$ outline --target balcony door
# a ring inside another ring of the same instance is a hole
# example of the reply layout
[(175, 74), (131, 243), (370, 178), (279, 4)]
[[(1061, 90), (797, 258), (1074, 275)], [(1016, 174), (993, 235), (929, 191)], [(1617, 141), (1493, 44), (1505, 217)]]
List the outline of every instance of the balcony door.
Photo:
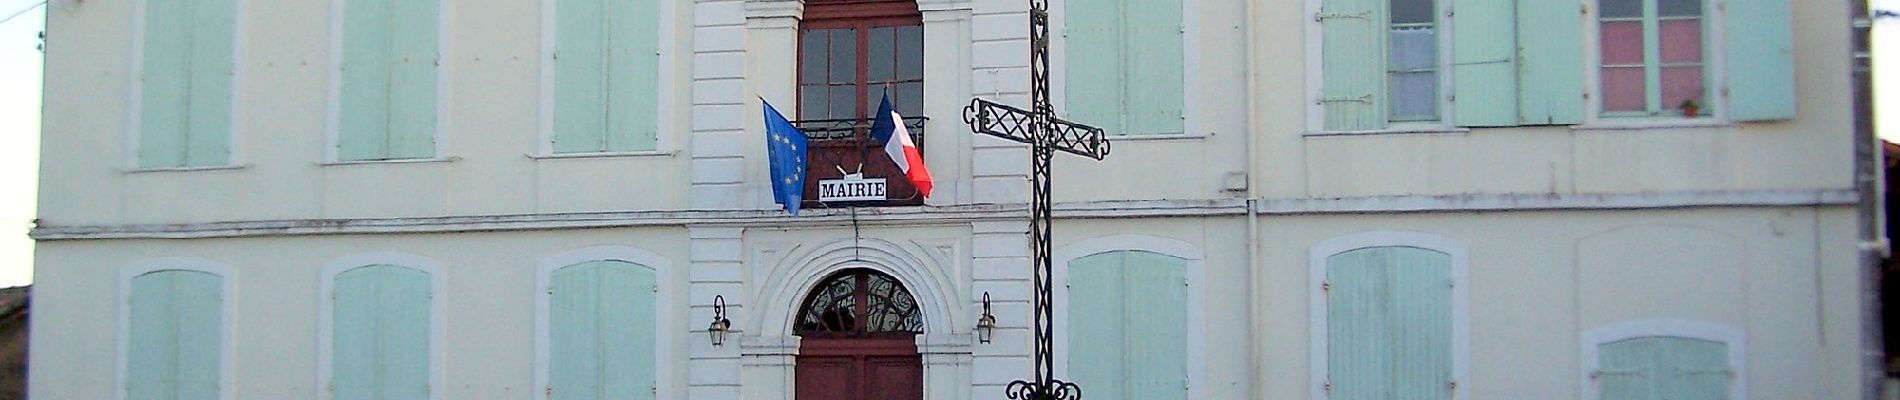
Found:
[(798, 125), (811, 139), (809, 164), (805, 195), (806, 207), (824, 207), (816, 201), (818, 180), (839, 178), (846, 173), (862, 172), (865, 178), (887, 178), (889, 201), (858, 205), (921, 205), (922, 199), (893, 163), (869, 137), (869, 129), (883, 95), (889, 92), (894, 110), (903, 115), (915, 142), (923, 144), (923, 34), (921, 16), (914, 1), (841, 1), (809, 0), (801, 27), (798, 79)]

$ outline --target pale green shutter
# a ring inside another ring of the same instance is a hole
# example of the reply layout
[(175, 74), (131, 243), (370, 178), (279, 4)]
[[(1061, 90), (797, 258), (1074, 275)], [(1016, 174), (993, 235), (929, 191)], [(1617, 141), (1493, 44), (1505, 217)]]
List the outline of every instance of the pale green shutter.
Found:
[(1664, 398), (1684, 400), (1720, 400), (1728, 398), (1727, 386), (1730, 379), (1728, 365), (1727, 349), (1724, 343), (1695, 339), (1670, 337), (1661, 339), (1672, 371), (1662, 388)]
[(169, 270), (142, 275), (133, 279), (129, 296), (129, 327), (126, 393), (131, 400), (155, 400), (218, 399), (220, 391), (222, 309), (221, 276), (193, 271)]
[(1328, 326), (1328, 381), (1331, 385), (1330, 394), (1334, 399), (1381, 399), (1401, 395), (1408, 399), (1449, 400), (1452, 396), (1450, 385), (1452, 378), (1450, 275), (1450, 258), (1443, 253), (1410, 247), (1380, 247), (1355, 250), (1329, 257), (1327, 278)]
[(1514, 126), (1518, 120), (1517, 77), (1517, 57), (1515, 0), (1460, 0), (1453, 3), (1454, 13), (1454, 62), (1452, 68), (1455, 84), (1454, 107), (1457, 126)]
[(554, 61), (555, 69), (553, 148), (556, 153), (595, 152), (603, 150), (608, 102), (607, 61), (605, 50), (608, 45), (604, 15), (609, 0), (557, 0)]
[(549, 362), (550, 366), (550, 391), (555, 399), (567, 400), (630, 399), (653, 399), (656, 384), (655, 365), (656, 328), (655, 291), (657, 281), (652, 269), (619, 261), (596, 261), (563, 268), (555, 272), (551, 281)]
[(370, 0), (335, 0), (345, 2), (343, 20), (343, 46), (340, 65), (341, 91), (339, 125), (337, 135), (338, 159), (344, 161), (376, 160), (387, 158), (388, 151), (385, 139), (388, 135), (391, 110), (389, 91), (391, 66), (390, 61), (391, 46), (389, 21), (391, 17), (390, 2)]
[(436, 120), (436, 89), (438, 5), (435, 1), (355, 1), (345, 0), (342, 70), (341, 117), (338, 134), (338, 159), (344, 161), (429, 158), (434, 156), (434, 140)]
[(659, 52), (659, 0), (608, 0), (608, 25), (611, 54), (609, 61), (610, 80), (612, 90), (609, 94), (608, 131), (604, 148), (608, 151), (635, 151), (652, 150), (656, 148), (658, 108), (660, 93), (658, 84)]
[(235, 31), (234, 7), (229, 0), (152, 0), (146, 4), (142, 75), (139, 144), (139, 166), (145, 168), (214, 166), (227, 164)]
[(1070, 262), (1069, 303), (1070, 338), (1069, 365), (1071, 377), (1077, 384), (1087, 388), (1089, 399), (1186, 399), (1186, 344), (1188, 330), (1184, 259), (1154, 253), (1137, 251), (1112, 251), (1080, 258)]
[(337, 275), (333, 289), (333, 312), (332, 399), (419, 400), (427, 399), (430, 391), (430, 340), (432, 284), (429, 273), (409, 268), (387, 265), (375, 265), (353, 269)]
[(1792, 11), (1789, 0), (1721, 0), (1726, 2), (1727, 12), (1724, 28), (1728, 36), (1726, 41), (1729, 117), (1737, 121), (1763, 121), (1789, 119), (1796, 115), (1796, 96), (1792, 55)]
[(1578, 18), (1579, 4), (1572, 2), (1557, 2), (1542, 0), (1516, 0), (1517, 11), (1516, 32), (1518, 59), (1518, 123), (1524, 125), (1564, 125), (1582, 123), (1584, 115), (1584, 63), (1582, 57), (1582, 25)]
[(1068, 119), (1088, 125), (1099, 127), (1112, 134), (1129, 133), (1129, 124), (1125, 123), (1123, 111), (1125, 103), (1132, 93), (1127, 93), (1123, 75), (1126, 46), (1122, 13), (1122, 0), (1072, 0), (1066, 7), (1065, 34), (1065, 94)]
[(228, 146), (231, 122), (232, 88), (234, 75), (235, 31), (235, 6), (232, 0), (192, 0), (192, 42), (190, 52), (189, 128), (186, 143), (186, 166), (215, 166), (228, 164)]
[(1120, 134), (1159, 134), (1182, 133), (1184, 129), (1184, 91), (1183, 6), (1180, 0), (1120, 0), (1123, 9), (1120, 24), (1125, 27), (1124, 58), (1118, 63), (1125, 69), (1123, 75), (1110, 83), (1124, 84), (1125, 107), (1121, 112), (1126, 115), (1125, 131), (1108, 131)]
[(658, 91), (658, 2), (649, 0), (559, 0), (557, 4), (555, 94), (553, 149), (558, 153), (654, 150), (657, 142)]
[(1121, 375), (1128, 365), (1136, 361), (1123, 358), (1127, 332), (1123, 330), (1126, 304), (1121, 292), (1124, 254), (1120, 252), (1106, 252), (1075, 259), (1069, 265), (1069, 360), (1070, 380), (1088, 389), (1088, 398), (1108, 400), (1129, 398), (1130, 393), (1124, 386)]
[(1381, 0), (1325, 0), (1322, 12), (1316, 17), (1321, 21), (1322, 37), (1322, 93), (1318, 101), (1323, 108), (1325, 116), (1324, 129), (1330, 131), (1382, 130), (1386, 125), (1386, 47), (1386, 7)]
[(1656, 392), (1660, 372), (1655, 364), (1655, 354), (1661, 351), (1661, 345), (1653, 341), (1633, 339), (1602, 345), (1599, 348), (1598, 370), (1592, 373), (1597, 382), (1600, 400), (1661, 400), (1660, 394)]
[(1186, 399), (1188, 316), (1185, 260), (1160, 254), (1140, 251), (1122, 251), (1124, 261), (1122, 269), (1122, 287), (1125, 341), (1121, 350), (1127, 352), (1126, 359), (1140, 361), (1125, 363), (1120, 380), (1129, 384), (1126, 399), (1155, 400)]
[(417, 159), (434, 157), (434, 139), (436, 130), (438, 43), (437, 35), (438, 19), (438, 2), (431, 0), (389, 1), (391, 16), (391, 63), (389, 95), (390, 115), (388, 134), (388, 159)]

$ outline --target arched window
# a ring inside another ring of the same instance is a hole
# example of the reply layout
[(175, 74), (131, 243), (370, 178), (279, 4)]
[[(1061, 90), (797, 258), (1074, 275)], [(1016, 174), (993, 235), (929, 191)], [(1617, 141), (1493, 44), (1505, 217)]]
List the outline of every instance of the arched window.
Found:
[(917, 302), (903, 285), (893, 277), (873, 270), (859, 268), (849, 269), (833, 274), (814, 287), (803, 303), (794, 326), (794, 333), (801, 336), (908, 336), (923, 332), (923, 318)]
[(894, 111), (902, 115), (915, 143), (923, 144), (923, 35), (922, 16), (913, 0), (808, 0), (800, 30), (797, 125), (811, 138), (805, 201), (816, 204), (818, 179), (838, 179), (846, 172), (861, 173), (868, 178), (888, 178), (888, 201), (878, 205), (918, 205), (922, 199), (870, 136), (869, 128), (884, 95), (888, 92)]

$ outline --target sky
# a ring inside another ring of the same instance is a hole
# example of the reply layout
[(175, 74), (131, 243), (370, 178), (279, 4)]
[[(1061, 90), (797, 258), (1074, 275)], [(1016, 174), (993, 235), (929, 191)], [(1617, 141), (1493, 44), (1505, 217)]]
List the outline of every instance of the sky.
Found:
[[(38, 35), (44, 28), (46, 7), (41, 6), (0, 25), (0, 288), (31, 283), (33, 259), (33, 242), (26, 236), (36, 212), (42, 65), (42, 54), (36, 47), (39, 42)], [(1874, 52), (1876, 76), (1892, 76), (1887, 71), (1900, 71), (1900, 60), (1888, 60), (1900, 52), (1900, 21), (1890, 20), (1876, 21), (1874, 29)], [(0, 19), (36, 4), (41, 0), (0, 0)], [(1876, 116), (1881, 123), (1880, 136), (1900, 143), (1900, 121)], [(1876, 79), (1876, 97), (1887, 97), (1900, 93), (1900, 79)], [(1900, 101), (1876, 101), (1878, 116), (1900, 116)], [(1875, 9), (1900, 10), (1900, 0), (1871, 0)]]

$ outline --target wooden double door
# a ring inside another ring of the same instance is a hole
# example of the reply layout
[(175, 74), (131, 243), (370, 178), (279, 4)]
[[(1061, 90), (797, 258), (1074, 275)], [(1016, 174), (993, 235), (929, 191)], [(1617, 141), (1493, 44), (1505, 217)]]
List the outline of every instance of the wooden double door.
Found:
[(796, 400), (919, 400), (923, 399), (922, 364), (912, 334), (872, 337), (806, 337), (802, 339), (796, 366)]

